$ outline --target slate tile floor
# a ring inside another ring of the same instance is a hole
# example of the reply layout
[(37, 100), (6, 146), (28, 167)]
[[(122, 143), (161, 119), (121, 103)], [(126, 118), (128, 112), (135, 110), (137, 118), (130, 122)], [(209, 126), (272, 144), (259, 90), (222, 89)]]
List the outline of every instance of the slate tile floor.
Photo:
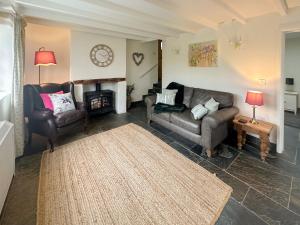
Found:
[[(201, 146), (197, 145), (162, 127), (157, 124), (153, 123), (149, 126), (146, 122), (146, 112), (144, 107), (140, 106), (131, 109), (128, 113), (119, 115), (114, 114), (110, 114), (97, 118), (91, 119), (89, 126), (88, 133), (81, 132), (60, 138), (58, 145), (62, 145), (71, 141), (114, 128), (132, 122), (137, 124), (150, 131), (184, 155), (201, 166), (213, 173), (233, 188), (232, 196), (226, 206), (217, 222), (218, 225), (261, 225), (265, 224), (276, 225), (295, 225), (300, 224), (300, 157), (298, 153), (300, 146), (299, 135), (300, 129), (286, 126), (287, 139), (286, 144), (287, 151), (283, 154), (278, 154), (267, 159), (267, 162), (260, 162), (256, 144), (247, 143), (244, 151), (238, 151), (234, 146), (228, 145), (223, 145), (218, 148), (222, 149), (227, 148), (235, 156), (228, 160), (217, 155), (215, 158), (207, 158), (202, 152)], [(25, 156), (16, 160), (16, 173), (11, 186), (4, 209), (1, 216), (0, 221), (0, 225), (31, 225), (35, 224), (36, 203), (37, 197), (39, 170), (42, 150), (47, 149), (47, 144), (45, 139), (36, 135), (34, 137), (32, 146), (26, 146)]]

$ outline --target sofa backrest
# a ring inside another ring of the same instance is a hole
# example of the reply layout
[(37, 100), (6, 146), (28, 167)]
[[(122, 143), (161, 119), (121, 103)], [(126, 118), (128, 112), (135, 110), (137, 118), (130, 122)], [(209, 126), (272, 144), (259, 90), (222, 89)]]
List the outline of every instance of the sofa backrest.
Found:
[(191, 99), (190, 109), (199, 104), (203, 104), (204, 105), (210, 98), (214, 98), (215, 100), (216, 101), (220, 103), (219, 108), (220, 109), (230, 107), (234, 106), (233, 105), (233, 94), (226, 92), (224, 92), (209, 90), (197, 88), (194, 88), (193, 95)]

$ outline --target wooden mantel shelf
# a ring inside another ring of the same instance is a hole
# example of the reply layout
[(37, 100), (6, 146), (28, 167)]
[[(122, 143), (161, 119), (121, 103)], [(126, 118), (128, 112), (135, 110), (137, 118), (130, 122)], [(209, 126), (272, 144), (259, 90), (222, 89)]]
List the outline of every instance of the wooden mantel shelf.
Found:
[(103, 83), (111, 83), (124, 81), (127, 79), (125, 78), (107, 78), (105, 79), (95, 79), (81, 80), (77, 80), (73, 81), (75, 85), (76, 84), (88, 84)]

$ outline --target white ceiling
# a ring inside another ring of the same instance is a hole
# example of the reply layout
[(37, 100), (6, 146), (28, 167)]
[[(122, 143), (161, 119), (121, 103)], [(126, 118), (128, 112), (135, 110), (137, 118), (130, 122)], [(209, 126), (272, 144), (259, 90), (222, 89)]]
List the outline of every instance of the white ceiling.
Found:
[(66, 26), (73, 29), (82, 30), (89, 32), (99, 33), (145, 41), (157, 39), (164, 39), (167, 37), (175, 37), (183, 33), (195, 33), (204, 27), (208, 27), (212, 29), (218, 29), (219, 24), (233, 19), (243, 24), (245, 24), (249, 18), (271, 13), (278, 13), (283, 16), (288, 13), (289, 8), (300, 6), (300, 0), (183, 0), (78, 0), (0, 0), (0, 8), (3, 8), (11, 2), (16, 10), (26, 17), (27, 21), (41, 24)]

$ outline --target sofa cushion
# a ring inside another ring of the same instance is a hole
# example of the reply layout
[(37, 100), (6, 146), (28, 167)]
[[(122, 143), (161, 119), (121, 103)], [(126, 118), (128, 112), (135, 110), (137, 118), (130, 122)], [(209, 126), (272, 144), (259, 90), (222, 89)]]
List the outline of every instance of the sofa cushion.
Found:
[(201, 120), (195, 120), (190, 110), (188, 110), (188, 109), (181, 113), (171, 113), (170, 119), (171, 123), (172, 123), (178, 126), (191, 132), (196, 134), (200, 134), (201, 132)]
[(165, 120), (169, 122), (170, 122), (170, 113), (168, 112), (158, 113), (154, 113), (154, 107), (156, 106), (152, 106), (151, 110), (153, 118), (154, 117), (155, 117), (159, 118), (163, 120)]
[(192, 108), (199, 104), (201, 104), (203, 105), (212, 98), (216, 99), (214, 100), (220, 103), (219, 108), (220, 109), (230, 107), (234, 106), (233, 105), (233, 96), (231, 93), (225, 92), (214, 91), (210, 90), (195, 88), (194, 91), (190, 107)]
[(183, 104), (188, 108), (190, 108), (190, 105), (193, 94), (194, 88), (190, 87), (184, 86), (184, 93)]
[(70, 124), (78, 121), (79, 120), (84, 118), (85, 116), (85, 112), (80, 110), (70, 110), (72, 111), (67, 111), (62, 113), (58, 113), (55, 117), (55, 122), (58, 128), (59, 127), (63, 127)]

